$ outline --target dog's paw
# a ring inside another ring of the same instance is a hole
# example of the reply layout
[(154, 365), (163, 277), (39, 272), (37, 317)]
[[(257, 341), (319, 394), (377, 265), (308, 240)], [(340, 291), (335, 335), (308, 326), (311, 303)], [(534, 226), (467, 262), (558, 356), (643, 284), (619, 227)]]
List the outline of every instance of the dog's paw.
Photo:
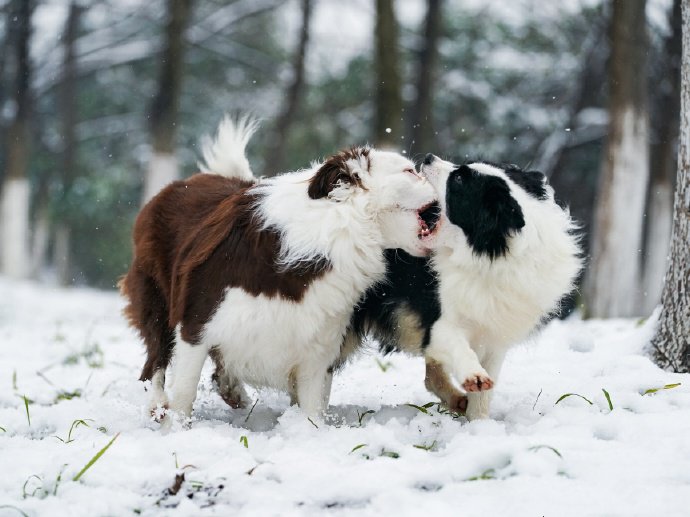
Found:
[(468, 405), (468, 400), (467, 396), (459, 392), (457, 392), (449, 396), (444, 402), (446, 406), (451, 412), (464, 414), (466, 412)]
[(150, 409), (151, 420), (157, 423), (161, 423), (165, 417), (168, 412), (169, 408), (167, 404), (157, 404)]
[(477, 373), (467, 376), (462, 385), (463, 389), (467, 392), (477, 392), (486, 391), (492, 389), (494, 384), (492, 379), (488, 375), (484, 374)]
[(250, 406), (251, 400), (244, 389), (240, 384), (234, 384), (236, 385), (218, 387), (218, 392), (224, 402), (233, 409), (245, 409)]

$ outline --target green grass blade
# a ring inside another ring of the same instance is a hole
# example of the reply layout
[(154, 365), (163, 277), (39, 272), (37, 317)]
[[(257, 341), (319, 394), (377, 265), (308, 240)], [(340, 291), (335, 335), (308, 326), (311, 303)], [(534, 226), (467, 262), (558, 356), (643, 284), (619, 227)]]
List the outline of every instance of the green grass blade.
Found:
[(579, 397), (580, 398), (586, 401), (588, 404), (593, 405), (592, 401), (581, 395), (576, 393), (567, 393), (563, 395), (553, 404), (556, 405), (560, 402), (566, 398), (573, 396)]
[(675, 383), (671, 384), (667, 384), (662, 387), (656, 388), (651, 388), (646, 390), (642, 395), (646, 395), (655, 393), (659, 391), (673, 389), (679, 386), (681, 386), (681, 383)]
[[(86, 422), (86, 421), (82, 419), (77, 419), (73, 421), (71, 426), (68, 432), (67, 440), (66, 443), (70, 443), (72, 441), (71, 436), (73, 431), (81, 425), (83, 426), (90, 427)], [(92, 419), (87, 419), (85, 420), (93, 421)]]
[(380, 369), (385, 373), (392, 365), (392, 363), (388, 361), (384, 363), (382, 362), (377, 358), (375, 358), (375, 360)]
[(392, 451), (390, 451), (382, 450), (380, 456), (385, 457), (394, 458), (392, 459), (397, 459), (400, 457), (399, 453)]
[(6, 429), (4, 427), (0, 426), (0, 431), (5, 432), (6, 432)]
[[(43, 482), (42, 478), (35, 474), (33, 474), (28, 477), (23, 485), (22, 490), (22, 498), (25, 499), (29, 496), (33, 497), (38, 490), (43, 487)], [(36, 487), (32, 493), (28, 494), (27, 495), (26, 488), (30, 481), (35, 478), (41, 482), (41, 486), (40, 487)]]
[(367, 446), (369, 444), (363, 443), (355, 446), (348, 454), (350, 454), (362, 448)]
[(255, 408), (259, 400), (258, 397), (252, 406), (245, 419), (244, 422), (247, 423)]
[(248, 440), (247, 436), (243, 435), (244, 436), (241, 436), (239, 441), (243, 444), (245, 448), (248, 448)]
[(368, 410), (360, 414), (357, 410), (359, 425), (361, 428), (363, 420), (367, 415), (371, 414), (373, 414), (376, 412), (373, 410)]
[(55, 487), (54, 488), (53, 493), (53, 497), (57, 495), (58, 488), (62, 479), (62, 475), (65, 469), (68, 465), (69, 464), (63, 464), (63, 465), (56, 479)]
[(29, 399), (25, 396), (27, 395), (23, 395), (23, 397), (26, 413), (27, 418), (29, 427), (31, 426), (30, 414), (29, 407)]
[(496, 474), (494, 469), (488, 469), (479, 475), (468, 478), (464, 481), (492, 480), (496, 478)]
[(10, 505), (0, 505), (0, 509), (11, 509), (16, 511), (24, 517), (28, 517), (30, 516), (20, 509), (14, 506)]
[(559, 457), (561, 458), (563, 457), (561, 453), (555, 448), (551, 446), (547, 445), (535, 445), (537, 446), (533, 446), (528, 449), (530, 451), (537, 451), (542, 449), (546, 449), (550, 450)]
[(613, 411), (614, 407), (612, 403), (610, 395), (607, 390), (602, 388), (602, 390), (604, 394), (608, 404), (610, 411)]
[(102, 456), (118, 437), (119, 437), (120, 433), (118, 432), (108, 443), (108, 444), (99, 451), (96, 454), (82, 469), (75, 477), (74, 475), (73, 481), (78, 481), (89, 468)]
[(429, 414), (427, 408), (423, 406), (419, 406), (414, 404), (408, 403), (404, 405), (414, 408), (421, 412), (425, 414)]

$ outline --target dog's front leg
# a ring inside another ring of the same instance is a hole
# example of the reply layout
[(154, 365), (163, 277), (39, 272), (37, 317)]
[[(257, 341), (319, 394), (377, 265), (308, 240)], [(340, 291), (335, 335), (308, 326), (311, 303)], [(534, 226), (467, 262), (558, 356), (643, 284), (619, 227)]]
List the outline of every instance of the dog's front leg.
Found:
[(328, 403), (332, 381), (332, 373), (329, 362), (321, 361), (316, 361), (300, 364), (295, 371), (295, 392), (298, 404), (303, 411), (310, 417), (322, 417)]
[[(490, 405), (494, 390), (477, 392), (468, 393), (468, 402), (466, 415), (469, 420), (488, 418)], [(502, 348), (492, 349), (483, 355), (481, 362), (490, 376), (494, 383), (497, 382), (502, 364), (505, 357), (506, 350)]]
[(186, 418), (191, 415), (193, 403), (196, 397), (198, 384), (205, 359), (208, 354), (208, 347), (203, 344), (192, 344), (185, 341), (178, 330), (174, 347), (171, 374), (172, 379), (170, 410), (177, 412)]

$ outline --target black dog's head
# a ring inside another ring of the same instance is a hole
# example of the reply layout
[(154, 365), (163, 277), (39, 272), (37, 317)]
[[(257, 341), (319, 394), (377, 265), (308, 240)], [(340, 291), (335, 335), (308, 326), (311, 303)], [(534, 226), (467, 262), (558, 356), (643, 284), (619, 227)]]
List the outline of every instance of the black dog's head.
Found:
[(511, 235), (521, 230), (525, 224), (522, 209), (510, 192), (510, 188), (504, 179), (499, 177), (480, 173), (465, 164), (449, 173), (446, 185), (446, 212), (449, 221), (462, 229), (467, 238), (468, 243), (476, 254), (485, 255), (492, 259), (505, 255), (508, 249), (507, 239)]
[(511, 189), (510, 182), (529, 196), (538, 200), (546, 200), (548, 196), (544, 175), (536, 171), (523, 171), (515, 166), (501, 166), (480, 162), (457, 166), (428, 154), (422, 167), (422, 171), (441, 194), (443, 209), (448, 222), (461, 229), (466, 238), (467, 243), (475, 255), (487, 257), (492, 260), (504, 256), (509, 252), (509, 238), (521, 232), (525, 224), (525, 208), (520, 203)]

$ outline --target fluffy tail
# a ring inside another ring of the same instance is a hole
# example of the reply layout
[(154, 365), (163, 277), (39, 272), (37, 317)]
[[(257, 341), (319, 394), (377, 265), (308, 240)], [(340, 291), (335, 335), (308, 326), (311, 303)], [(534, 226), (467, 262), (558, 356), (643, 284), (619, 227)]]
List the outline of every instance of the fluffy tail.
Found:
[(258, 120), (248, 115), (241, 116), (236, 119), (226, 115), (219, 125), (215, 138), (207, 136), (202, 139), (202, 145), (203, 163), (198, 164), (203, 172), (218, 174), (223, 176), (247, 180), (255, 179), (245, 154), (245, 150), (248, 142), (259, 126)]

